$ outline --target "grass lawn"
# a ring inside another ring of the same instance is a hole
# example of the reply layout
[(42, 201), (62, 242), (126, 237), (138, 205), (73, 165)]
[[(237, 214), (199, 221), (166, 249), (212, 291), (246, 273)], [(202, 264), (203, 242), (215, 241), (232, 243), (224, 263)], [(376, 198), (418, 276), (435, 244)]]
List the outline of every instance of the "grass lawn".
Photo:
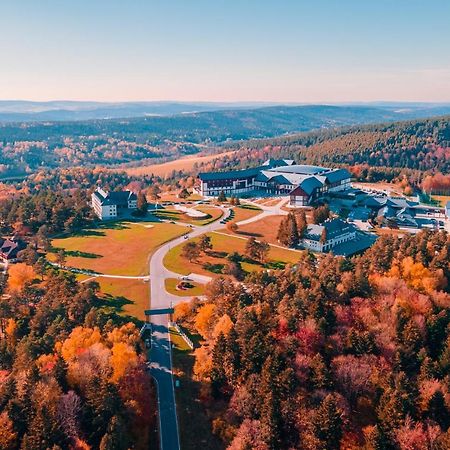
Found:
[(436, 201), (438, 202), (439, 206), (444, 207), (445, 207), (448, 201), (450, 201), (450, 196), (436, 195), (432, 195), (431, 198)]
[[(226, 257), (229, 253), (236, 252), (244, 254), (247, 239), (213, 232), (208, 234), (211, 238), (213, 249), (206, 255), (201, 255), (197, 262), (190, 262), (181, 256), (182, 248), (185, 243), (179, 245), (171, 249), (166, 255), (164, 259), (164, 264), (168, 269), (180, 274), (187, 275), (190, 273), (196, 273), (210, 276), (221, 275), (221, 270), (224, 264), (227, 262)], [(283, 248), (271, 247), (268, 257), (269, 261), (266, 267), (279, 267), (287, 263), (294, 263), (298, 261), (299, 257), (299, 252)], [(262, 270), (264, 266), (250, 262), (242, 262), (242, 268), (248, 272)], [(209, 269), (204, 268), (205, 263), (209, 265)]]
[(170, 338), (172, 345), (174, 345), (176, 349), (182, 351), (186, 351), (186, 352), (190, 351), (190, 348), (179, 332), (174, 328), (170, 326), (169, 330)]
[(235, 216), (233, 220), (233, 222), (237, 222), (251, 218), (261, 213), (262, 211), (261, 209), (256, 207), (257, 206), (249, 205), (239, 205), (241, 206), (236, 206), (234, 209)]
[(100, 277), (95, 279), (100, 285), (101, 292), (105, 301), (105, 307), (110, 307), (115, 308), (117, 312), (134, 317), (140, 320), (145, 320), (144, 310), (149, 308), (149, 283), (142, 280), (126, 279), (113, 279)]
[(204, 286), (201, 284), (189, 281), (188, 283), (194, 287), (183, 290), (177, 290), (176, 287), (180, 280), (173, 278), (167, 278), (165, 281), (165, 287), (168, 292), (175, 295), (183, 297), (198, 296), (204, 295)]
[(222, 210), (213, 206), (205, 205), (186, 205), (187, 207), (191, 207), (204, 213), (208, 215), (208, 216), (202, 219), (200, 218), (197, 219), (189, 216), (181, 211), (174, 208), (168, 207), (153, 212), (153, 215), (161, 219), (172, 221), (179, 221), (199, 226), (202, 226), (218, 220), (223, 214)]
[[(225, 447), (222, 441), (212, 433), (212, 427), (211, 418), (201, 402), (201, 383), (194, 380), (193, 370), (194, 360), (193, 354), (184, 342), (179, 341), (183, 339), (170, 331), (170, 337), (176, 348), (172, 349), (174, 378), (180, 382), (180, 386), (175, 388), (176, 403), (179, 427), (181, 448), (184, 450), (223, 450)], [(226, 406), (217, 401), (214, 407), (222, 407)], [(191, 336), (194, 343), (196, 336)]]
[[(115, 275), (124, 275), (135, 276), (148, 274), (148, 259), (151, 253), (160, 245), (185, 233), (189, 228), (174, 224), (150, 222), (141, 222), (135, 223), (123, 222), (105, 224), (99, 228), (87, 230), (80, 234), (53, 240), (51, 245), (56, 249), (64, 249), (66, 256), (66, 262), (68, 266), (91, 270), (101, 273)], [(49, 253), (48, 258), (54, 261), (56, 256), (54, 253)]]
[(238, 227), (237, 233), (233, 233), (227, 229), (226, 231), (220, 230), (225, 232), (229, 234), (233, 234), (237, 236), (245, 237), (249, 237), (253, 236), (257, 239), (262, 239), (269, 243), (274, 244), (279, 244), (277, 240), (277, 236), (279, 227), (281, 222), (285, 217), (281, 215), (276, 215), (272, 216), (267, 216), (257, 221), (247, 224)]

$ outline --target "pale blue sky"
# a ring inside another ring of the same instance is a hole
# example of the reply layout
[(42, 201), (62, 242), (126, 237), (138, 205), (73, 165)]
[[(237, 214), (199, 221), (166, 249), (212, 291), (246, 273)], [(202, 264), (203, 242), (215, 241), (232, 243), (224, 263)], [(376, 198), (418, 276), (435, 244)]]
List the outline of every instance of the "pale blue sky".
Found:
[(419, 101), (450, 101), (450, 0), (142, 0), (0, 0), (0, 99), (50, 100), (55, 99), (94, 100), (275, 101), (286, 102), (332, 102), (386, 100)]

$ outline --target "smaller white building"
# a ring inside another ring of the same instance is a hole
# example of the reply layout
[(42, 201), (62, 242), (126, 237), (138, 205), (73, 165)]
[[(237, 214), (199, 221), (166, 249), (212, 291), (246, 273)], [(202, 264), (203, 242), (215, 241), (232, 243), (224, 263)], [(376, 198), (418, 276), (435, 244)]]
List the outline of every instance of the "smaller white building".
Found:
[(114, 219), (126, 213), (130, 213), (137, 208), (137, 195), (131, 191), (107, 192), (100, 188), (98, 188), (92, 193), (91, 200), (91, 205), (96, 215), (102, 220)]
[(304, 236), (300, 244), (307, 249), (318, 252), (327, 252), (333, 250), (334, 247), (343, 243), (356, 240), (357, 228), (352, 224), (339, 219), (326, 220), (322, 225), (312, 224), (308, 226)]

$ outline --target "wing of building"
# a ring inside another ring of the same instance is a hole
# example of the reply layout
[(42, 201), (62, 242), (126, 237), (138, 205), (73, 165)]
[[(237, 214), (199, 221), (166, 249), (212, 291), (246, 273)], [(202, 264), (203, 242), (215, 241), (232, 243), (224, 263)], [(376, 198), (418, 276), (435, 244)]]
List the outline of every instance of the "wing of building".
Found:
[(253, 168), (236, 171), (199, 173), (200, 187), (200, 193), (205, 196), (217, 196), (222, 192), (226, 195), (245, 195), (256, 194), (290, 195), (292, 206), (305, 206), (325, 193), (347, 189), (350, 185), (352, 175), (345, 169), (335, 169), (309, 165), (296, 165), (293, 160), (279, 160), (269, 159), (263, 165)]
[(98, 188), (92, 193), (91, 200), (91, 205), (96, 215), (102, 220), (113, 219), (124, 215), (133, 211), (137, 208), (137, 195), (130, 190), (114, 192), (107, 192), (100, 188)]

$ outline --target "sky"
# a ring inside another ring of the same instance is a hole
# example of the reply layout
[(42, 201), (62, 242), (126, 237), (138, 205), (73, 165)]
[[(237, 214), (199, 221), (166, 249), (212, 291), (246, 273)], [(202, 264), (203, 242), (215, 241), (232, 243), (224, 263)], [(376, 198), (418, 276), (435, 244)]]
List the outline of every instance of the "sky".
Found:
[(128, 101), (150, 101), (154, 100), (318, 103), (394, 101), (450, 102), (450, 0), (75, 0), (0, 0), (0, 99)]

